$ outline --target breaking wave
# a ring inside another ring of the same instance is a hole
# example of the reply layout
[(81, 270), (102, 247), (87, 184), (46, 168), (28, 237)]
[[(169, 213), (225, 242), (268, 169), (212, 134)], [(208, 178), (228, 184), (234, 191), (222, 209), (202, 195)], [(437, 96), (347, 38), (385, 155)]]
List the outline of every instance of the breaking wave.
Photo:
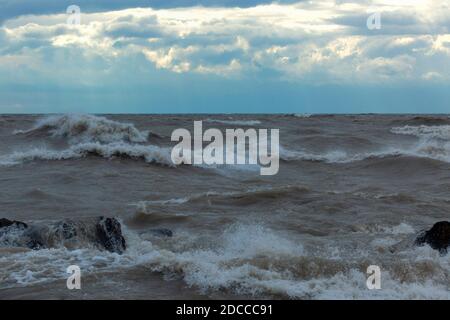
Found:
[(408, 157), (425, 158), (450, 163), (450, 142), (433, 140), (424, 140), (411, 147), (405, 148), (399, 148), (391, 147), (384, 149), (386, 150), (361, 153), (350, 153), (343, 150), (330, 151), (322, 154), (317, 154), (300, 151), (296, 151), (290, 150), (280, 147), (280, 159), (287, 161), (316, 161), (318, 162), (342, 164), (355, 162), (374, 159), (393, 158), (404, 156)]
[[(448, 298), (449, 294), (445, 284), (441, 280), (449, 268), (448, 261), (429, 248), (408, 248), (398, 253), (404, 258), (401, 262), (393, 261), (391, 266), (384, 266), (383, 281), (383, 290), (367, 290), (366, 283), (367, 279), (366, 268), (370, 261), (367, 251), (341, 248), (306, 248), (300, 243), (264, 226), (258, 225), (233, 224), (211, 242), (210, 246), (197, 248), (193, 242), (191, 248), (161, 250), (154, 246), (156, 250), (142, 256), (143, 263), (155, 271), (180, 275), (187, 284), (205, 291), (230, 291), (235, 293), (263, 297), (299, 298), (306, 299), (355, 299)], [(391, 230), (394, 234), (408, 232), (403, 226), (396, 230)], [(417, 275), (414, 271), (424, 269), (424, 274)], [(376, 244), (370, 250), (377, 248), (383, 244)]]
[(450, 125), (430, 126), (421, 125), (419, 126), (406, 126), (392, 128), (391, 132), (397, 134), (414, 136), (419, 138), (419, 142), (417, 144), (410, 152), (414, 155), (421, 157), (425, 157), (446, 162), (450, 162)]
[(121, 142), (117, 142), (108, 144), (101, 144), (97, 142), (93, 143), (82, 143), (74, 145), (67, 149), (63, 150), (51, 150), (44, 148), (34, 148), (21, 152), (17, 152), (4, 156), (0, 156), (0, 165), (5, 166), (9, 166), (37, 160), (61, 160), (78, 159), (90, 156), (97, 156), (110, 159), (116, 157), (136, 159), (142, 159), (148, 163), (153, 163), (170, 166), (174, 166), (170, 156), (170, 150), (165, 148), (154, 146), (136, 145), (132, 145)]
[(95, 142), (108, 143), (121, 141), (125, 141), (138, 143), (147, 141), (148, 132), (141, 132), (132, 124), (118, 122), (102, 117), (91, 115), (83, 115), (72, 114), (68, 115), (57, 115), (51, 116), (38, 120), (36, 124), (30, 129), (26, 130), (16, 130), (14, 134), (29, 134), (41, 132), (45, 132), (49, 134), (53, 137), (63, 138), (67, 138), (72, 142), (76, 143), (83, 142)]
[[(0, 256), (0, 274), (3, 280), (0, 288), (34, 285), (66, 278), (65, 268), (68, 261), (76, 263), (88, 274), (111, 270), (118, 272), (132, 272), (133, 268), (144, 267), (150, 272), (162, 272), (169, 279), (181, 279), (189, 286), (206, 293), (220, 291), (259, 297), (297, 298), (306, 299), (408, 299), (450, 298), (445, 278), (449, 268), (449, 259), (428, 247), (403, 248), (395, 254), (401, 259), (386, 260), (383, 264), (382, 290), (368, 290), (366, 286), (367, 277), (366, 268), (371, 263), (370, 251), (390, 246), (390, 239), (375, 242), (364, 249), (328, 246), (308, 247), (286, 235), (265, 226), (235, 223), (229, 226), (221, 233), (210, 235), (197, 235), (180, 231), (171, 238), (149, 241), (124, 226), (123, 231), (129, 247), (122, 255), (90, 248), (71, 250), (66, 248), (46, 249), (38, 251), (23, 251)], [(400, 237), (411, 232), (411, 226), (401, 224), (392, 228), (380, 227), (385, 237)]]

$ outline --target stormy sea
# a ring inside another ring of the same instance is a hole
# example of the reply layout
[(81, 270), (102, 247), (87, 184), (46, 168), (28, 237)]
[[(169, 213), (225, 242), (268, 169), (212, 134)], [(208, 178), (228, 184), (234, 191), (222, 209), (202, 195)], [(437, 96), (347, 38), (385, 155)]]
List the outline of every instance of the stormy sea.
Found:
[[(450, 256), (427, 245), (416, 245), (415, 238), (437, 222), (450, 219), (450, 117), (445, 115), (103, 115), (0, 115), (0, 215), (5, 226), (0, 229), (0, 299), (337, 299), (450, 299)], [(195, 120), (202, 120), (204, 128), (274, 128), (280, 130), (280, 161), (278, 174), (271, 176), (260, 175), (259, 165), (174, 165), (170, 157), (172, 147), (171, 134), (177, 128), (191, 129)], [(67, 268), (70, 264), (80, 266), (82, 290), (67, 290)], [(367, 268), (375, 264), (381, 269), (381, 289), (369, 290), (367, 284)], [(91, 239), (98, 237), (99, 228), (107, 233), (120, 229), (122, 239), (101, 245)]]

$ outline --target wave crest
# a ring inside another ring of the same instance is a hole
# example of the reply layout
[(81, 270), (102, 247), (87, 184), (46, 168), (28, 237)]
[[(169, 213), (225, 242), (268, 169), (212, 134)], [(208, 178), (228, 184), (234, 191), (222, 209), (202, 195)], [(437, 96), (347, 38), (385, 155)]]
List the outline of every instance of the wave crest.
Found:
[(170, 156), (170, 150), (168, 149), (155, 146), (132, 145), (121, 142), (117, 142), (108, 144), (101, 144), (97, 142), (93, 143), (84, 143), (73, 145), (69, 149), (61, 150), (49, 150), (45, 148), (35, 148), (22, 152), (15, 152), (9, 155), (0, 157), (0, 165), (7, 166), (38, 160), (66, 160), (83, 158), (90, 155), (97, 156), (110, 159), (116, 157), (136, 159), (141, 159), (148, 163), (155, 163), (170, 166), (174, 166)]
[(332, 151), (321, 154), (307, 153), (309, 152), (290, 150), (280, 147), (280, 158), (285, 161), (312, 161), (330, 163), (348, 163), (370, 159), (371, 159), (402, 156), (402, 151), (393, 149), (384, 151), (376, 152), (371, 152), (356, 154), (350, 154), (344, 151), (340, 150)]
[(72, 142), (95, 142), (108, 143), (122, 141), (134, 142), (138, 143), (147, 141), (148, 133), (139, 131), (133, 124), (117, 122), (106, 118), (92, 115), (83, 115), (71, 114), (69, 115), (57, 115), (51, 116), (38, 120), (36, 124), (29, 130), (17, 130), (14, 134), (29, 134), (43, 131), (49, 133), (53, 137), (67, 138)]

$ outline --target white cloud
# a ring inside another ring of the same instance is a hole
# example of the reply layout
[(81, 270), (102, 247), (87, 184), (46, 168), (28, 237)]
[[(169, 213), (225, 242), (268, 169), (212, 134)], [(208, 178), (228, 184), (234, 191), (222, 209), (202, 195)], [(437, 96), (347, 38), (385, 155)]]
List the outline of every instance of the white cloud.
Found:
[(424, 74), (422, 75), (423, 79), (428, 80), (439, 80), (443, 78), (443, 77), (439, 72), (431, 71)]
[[(117, 59), (129, 59), (130, 65), (139, 54), (156, 68), (176, 73), (186, 73), (213, 74), (226, 77), (259, 77), (263, 74), (293, 81), (302, 81), (322, 83), (344, 82), (355, 83), (385, 83), (389, 81), (401, 81), (439, 79), (444, 82), (449, 79), (442, 70), (439, 76), (435, 75), (436, 63), (450, 62), (449, 6), (435, 0), (411, 0), (402, 2), (387, 0), (368, 1), (362, 2), (324, 0), (315, 2), (301, 2), (289, 5), (272, 4), (246, 8), (210, 8), (200, 7), (161, 9), (144, 8), (86, 14), (82, 16), (83, 25), (77, 26), (66, 26), (66, 15), (24, 16), (6, 21), (0, 29), (0, 70), (12, 72), (12, 64), (23, 71), (21, 77), (26, 78), (26, 72), (33, 70), (33, 76), (41, 74), (56, 81), (65, 73), (61, 68), (67, 68), (66, 58), (71, 64), (79, 64), (77, 69), (90, 68), (81, 73), (97, 79), (110, 73)], [(380, 10), (382, 26), (380, 30), (369, 31), (366, 27), (366, 19), (370, 10)]]
[(233, 59), (229, 64), (225, 65), (199, 65), (196, 69), (196, 71), (200, 73), (207, 74), (209, 73), (218, 75), (227, 76), (235, 74), (240, 71), (242, 67), (238, 59)]
[(199, 47), (190, 46), (185, 48), (175, 47), (170, 47), (167, 51), (164, 49), (153, 50), (145, 48), (143, 52), (147, 59), (151, 61), (155, 64), (157, 68), (168, 69), (178, 73), (184, 72), (188, 72), (190, 69), (190, 62), (188, 61), (189, 55), (199, 50)]
[(441, 52), (450, 55), (450, 34), (446, 34), (442, 35), (437, 35), (433, 43), (431, 53), (437, 53)]

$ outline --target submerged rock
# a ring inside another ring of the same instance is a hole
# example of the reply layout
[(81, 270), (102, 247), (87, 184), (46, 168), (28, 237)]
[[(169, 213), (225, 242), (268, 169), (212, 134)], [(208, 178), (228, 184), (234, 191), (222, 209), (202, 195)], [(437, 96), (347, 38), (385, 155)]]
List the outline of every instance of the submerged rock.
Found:
[(28, 227), (28, 225), (22, 222), (18, 221), (12, 221), (7, 219), (1, 218), (0, 221), (0, 245), (7, 246), (16, 246), (16, 241), (25, 231)]
[(0, 221), (0, 228), (3, 228), (13, 226), (25, 228), (29, 227), (25, 223), (18, 221), (13, 221), (3, 218), (1, 218)]
[(0, 219), (0, 246), (8, 246), (25, 247), (36, 250), (47, 248), (64, 247), (71, 249), (87, 247), (92, 246), (101, 249), (105, 249), (111, 252), (122, 253), (126, 250), (126, 241), (122, 234), (120, 222), (114, 218), (97, 217), (77, 221), (71, 220), (66, 220), (48, 224), (38, 224), (29, 226), (22, 222), (5, 219)]
[(103, 247), (107, 250), (112, 252), (123, 253), (126, 249), (126, 242), (122, 234), (121, 225), (117, 219), (113, 218), (108, 218), (100, 217), (96, 225), (96, 232), (98, 240)]
[(450, 246), (450, 222), (446, 221), (442, 221), (434, 224), (431, 229), (422, 233), (417, 237), (415, 241), (416, 245), (421, 245), (428, 244), (432, 249), (439, 250), (441, 254), (446, 254), (449, 246)]

